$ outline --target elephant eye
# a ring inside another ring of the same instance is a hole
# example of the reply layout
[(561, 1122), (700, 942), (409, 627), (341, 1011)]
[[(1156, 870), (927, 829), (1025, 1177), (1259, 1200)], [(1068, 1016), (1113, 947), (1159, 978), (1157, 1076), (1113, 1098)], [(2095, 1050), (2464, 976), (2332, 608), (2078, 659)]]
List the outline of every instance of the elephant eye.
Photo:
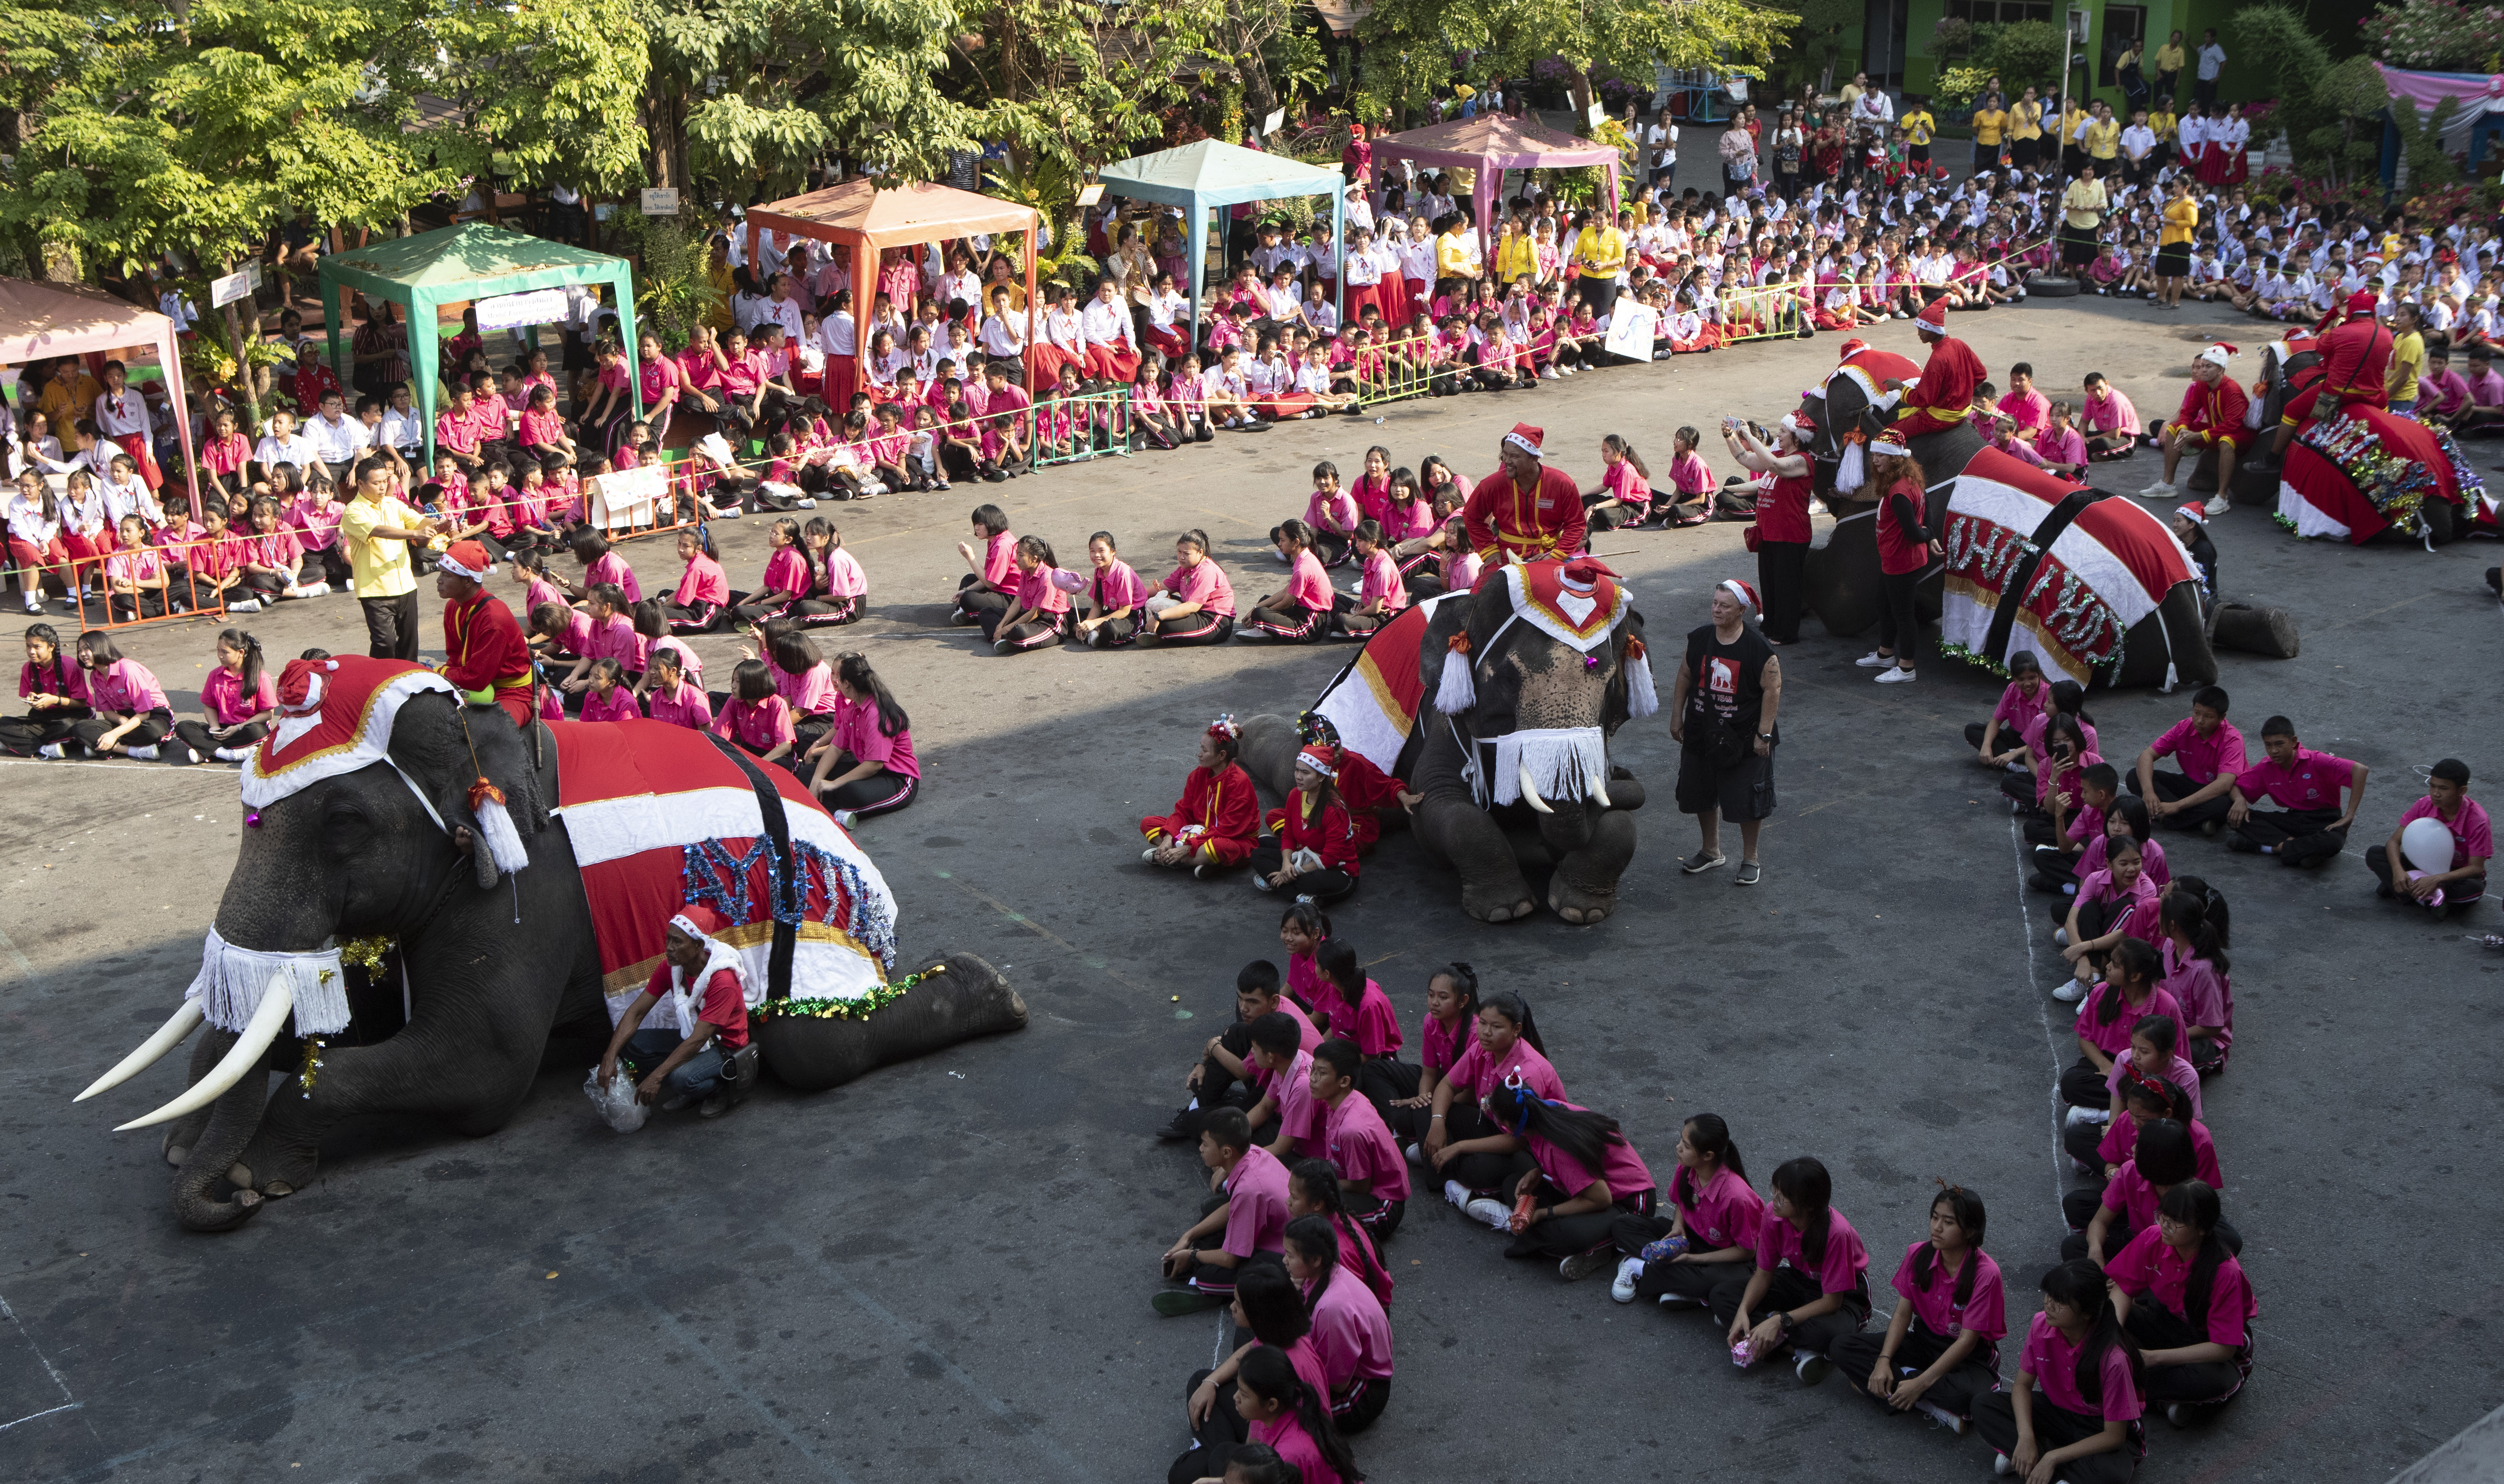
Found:
[(324, 844), (332, 850), (343, 852), (362, 843), (368, 833), (368, 823), (361, 811), (349, 806), (335, 806), (326, 811), (323, 819)]

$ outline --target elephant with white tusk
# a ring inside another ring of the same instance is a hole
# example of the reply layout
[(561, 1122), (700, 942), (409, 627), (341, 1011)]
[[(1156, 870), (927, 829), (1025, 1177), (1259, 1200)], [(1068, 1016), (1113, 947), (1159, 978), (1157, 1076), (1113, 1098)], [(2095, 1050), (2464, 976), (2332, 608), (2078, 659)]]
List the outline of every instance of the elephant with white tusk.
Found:
[[(165, 1123), (177, 1219), (193, 1230), (227, 1229), (313, 1179), (324, 1133), (358, 1114), (425, 1115), (473, 1136), (499, 1130), (522, 1103), (557, 1031), (595, 1047), (611, 1022), (604, 1002), (641, 990), (656, 960), (658, 936), (683, 893), (728, 909), (742, 954), (780, 988), (749, 1008), (751, 1032), (777, 1078), (804, 1090), (833, 1086), (880, 1065), (1025, 1024), (1026, 1005), (993, 968), (963, 954), (888, 984), (893, 908), (875, 870), (794, 779), (722, 752), (705, 736), (656, 722), (559, 723), (521, 733), (500, 707), (467, 707), (438, 676), (398, 662), (341, 659), (313, 673), (296, 661), (281, 687), (282, 721), (246, 769), (247, 828), (191, 992), (166, 1025), (79, 1095), (87, 1100), (132, 1079), (198, 1031), (186, 1091), (122, 1129)], [(336, 942), (379, 935), (398, 940), (396, 982), (356, 997)]]

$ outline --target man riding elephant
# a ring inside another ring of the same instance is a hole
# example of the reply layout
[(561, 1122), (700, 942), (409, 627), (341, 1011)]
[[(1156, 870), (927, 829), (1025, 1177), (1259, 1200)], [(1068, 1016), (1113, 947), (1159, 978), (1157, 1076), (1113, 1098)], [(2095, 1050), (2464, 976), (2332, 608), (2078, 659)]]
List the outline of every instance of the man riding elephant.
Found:
[(1915, 381), (1888, 381), (1885, 390), (1902, 397), (1894, 420), (1894, 431), (1905, 440), (1944, 431), (1967, 424), (1975, 391), (1986, 378), (1988, 371), (1968, 345), (1947, 333), (1945, 299), (1930, 303), (1915, 319), (1915, 328), (1930, 352), (1920, 375)]
[(1579, 486), (1569, 473), (1543, 466), (1545, 430), (1519, 423), (1501, 440), (1501, 470), (1478, 481), (1463, 509), (1463, 521), (1469, 542), (1484, 564), (1482, 574), (1500, 569), (1507, 562), (1571, 558), (1582, 550), (1587, 537), (1587, 520)]
[[(475, 1136), (502, 1128), (527, 1096), (554, 1032), (605, 1039), (664, 960), (666, 915), (691, 901), (720, 915), (726, 925), (713, 940), (737, 949), (763, 1062), (797, 1088), (831, 1087), (881, 1064), (1025, 1023), (1025, 1005), (994, 969), (969, 954), (892, 980), (894, 908), (879, 872), (787, 771), (762, 768), (707, 736), (654, 721), (513, 725), (500, 708), (464, 706), (444, 677), (405, 662), (345, 658), (290, 664), (280, 685), (280, 723), (247, 763), (239, 853), (186, 1001), (160, 1030), (79, 1096), (91, 1097), (142, 1072), (206, 1022), (184, 1094), (122, 1129), (169, 1122), (163, 1152), (180, 1168), (172, 1204), (187, 1228), (226, 1229), (313, 1179), (326, 1132), (357, 1115), (421, 1115)], [(399, 994), (353, 1002), (338, 943), (379, 937), (397, 941)], [(291, 1073), (268, 1091), (265, 1072)]]

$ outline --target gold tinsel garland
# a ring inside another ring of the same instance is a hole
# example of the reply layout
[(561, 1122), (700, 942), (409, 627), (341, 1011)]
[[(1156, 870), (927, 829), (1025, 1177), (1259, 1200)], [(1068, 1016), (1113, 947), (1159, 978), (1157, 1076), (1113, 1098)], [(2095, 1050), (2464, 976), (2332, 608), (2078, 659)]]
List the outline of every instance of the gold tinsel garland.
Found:
[(899, 999), (926, 979), (945, 972), (946, 965), (941, 964), (886, 984), (857, 998), (846, 999), (788, 999), (767, 1002), (749, 1012), (751, 1018), (760, 1019), (774, 1017), (822, 1018), (863, 1019), (880, 1009)]
[(339, 947), (343, 963), (353, 963), (365, 969), (370, 977), (380, 977), (384, 957), (398, 946), (389, 935), (375, 935), (347, 940)]

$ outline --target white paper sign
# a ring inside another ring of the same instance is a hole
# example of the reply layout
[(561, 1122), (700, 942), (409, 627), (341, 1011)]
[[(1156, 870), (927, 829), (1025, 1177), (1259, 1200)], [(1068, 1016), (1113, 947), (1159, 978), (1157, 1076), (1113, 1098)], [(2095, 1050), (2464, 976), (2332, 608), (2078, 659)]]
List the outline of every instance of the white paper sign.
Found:
[(1638, 361), (1652, 360), (1658, 310), (1652, 306), (1633, 304), (1621, 297), (1614, 307), (1604, 346), (1609, 353)]
[(210, 287), (212, 307), (220, 307), (247, 298), (253, 291), (252, 276), (248, 271), (240, 271), (212, 280)]
[(1597, 128), (1606, 117), (1604, 106), (1595, 101), (1586, 109), (1586, 122), (1589, 127)]
[(604, 531), (613, 532), (621, 528), (656, 523), (655, 504), (667, 499), (669, 470), (665, 465), (651, 464), (587, 480), (584, 487), (589, 506), (589, 521)]
[(647, 188), (641, 190), (641, 213), (647, 216), (674, 216), (679, 213), (679, 190), (674, 188), (656, 189)]
[(487, 298), (475, 303), (480, 331), (488, 332), (562, 321), (569, 318), (570, 309), (564, 289), (547, 289)]
[(1264, 136), (1273, 135), (1282, 127), (1285, 117), (1285, 110), (1281, 108), (1274, 111), (1265, 119), (1261, 131)]

